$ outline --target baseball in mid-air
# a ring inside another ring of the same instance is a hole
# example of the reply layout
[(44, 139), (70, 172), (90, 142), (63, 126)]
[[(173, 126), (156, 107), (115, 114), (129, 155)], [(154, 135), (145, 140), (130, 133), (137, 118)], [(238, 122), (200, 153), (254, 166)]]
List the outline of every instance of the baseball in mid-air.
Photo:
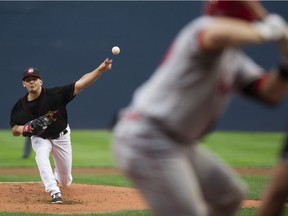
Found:
[(120, 48), (118, 46), (114, 46), (112, 49), (112, 53), (115, 55), (118, 55), (120, 52)]

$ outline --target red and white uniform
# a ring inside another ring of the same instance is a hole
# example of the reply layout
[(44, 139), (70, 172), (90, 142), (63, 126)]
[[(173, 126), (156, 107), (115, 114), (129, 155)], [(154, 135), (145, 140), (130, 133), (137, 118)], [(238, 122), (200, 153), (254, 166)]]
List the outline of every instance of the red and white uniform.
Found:
[(203, 16), (185, 26), (178, 34), (163, 61), (149, 80), (136, 90), (131, 104), (122, 113), (120, 121), (115, 125), (114, 132), (113, 149), (119, 165), (127, 174), (141, 191), (155, 215), (167, 216), (216, 215), (226, 216), (234, 214), (244, 193), (245, 188), (235, 175), (224, 163), (198, 144), (203, 137), (211, 128), (224, 110), (233, 92), (240, 92), (248, 84), (262, 76), (264, 70), (240, 50), (234, 48), (224, 49), (221, 54), (206, 53), (201, 50), (201, 32), (211, 24), (213, 17)]

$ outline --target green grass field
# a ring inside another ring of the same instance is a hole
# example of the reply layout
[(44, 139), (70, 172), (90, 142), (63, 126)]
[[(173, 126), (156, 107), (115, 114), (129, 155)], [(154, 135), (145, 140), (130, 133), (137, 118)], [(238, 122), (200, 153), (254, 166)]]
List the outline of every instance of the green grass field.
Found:
[[(280, 133), (262, 133), (230, 132), (215, 132), (207, 137), (203, 142), (204, 146), (212, 151), (233, 167), (247, 167), (270, 168), (276, 163), (278, 154), (280, 150), (284, 134)], [(114, 168), (115, 166), (110, 149), (111, 135), (110, 131), (78, 130), (72, 131), (73, 159), (73, 167), (83, 167)], [(34, 159), (34, 152), (29, 159), (24, 160), (21, 158), (24, 141), (24, 137), (13, 137), (8, 130), (0, 130), (0, 167), (36, 167)], [(129, 187), (133, 187), (123, 175), (96, 175), (91, 174), (87, 175), (74, 175), (74, 183), (96, 184)], [(260, 199), (260, 195), (265, 185), (269, 179), (269, 176), (242, 176), (241, 178), (246, 182), (249, 188), (248, 199)], [(33, 176), (5, 176), (0, 174), (0, 182), (40, 181), (39, 175)], [(149, 216), (149, 211), (128, 211), (105, 214), (87, 214), (89, 215), (112, 216)], [(242, 209), (237, 216), (250, 216), (255, 213), (255, 209)], [(0, 213), (0, 215), (31, 215), (33, 214), (13, 213)]]

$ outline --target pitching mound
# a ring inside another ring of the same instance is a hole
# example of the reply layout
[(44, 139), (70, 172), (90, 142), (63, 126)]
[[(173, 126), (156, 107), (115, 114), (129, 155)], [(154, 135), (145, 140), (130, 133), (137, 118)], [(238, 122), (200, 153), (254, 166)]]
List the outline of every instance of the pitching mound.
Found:
[(0, 183), (0, 190), (0, 212), (18, 212), (41, 213), (72, 213), (77, 214), (88, 213), (111, 212), (126, 210), (132, 210), (145, 209), (147, 208), (144, 202), (141, 198), (139, 194), (135, 189), (120, 187), (104, 186), (90, 185), (74, 184), (67, 188), (62, 188), (62, 195), (64, 204), (50, 204), (51, 199), (49, 195), (45, 192), (42, 183)]
[[(114, 212), (128, 210), (138, 210), (147, 209), (147, 206), (136, 189), (120, 187), (93, 185), (73, 184), (67, 188), (62, 188), (62, 193), (64, 204), (60, 205), (56, 204), (50, 204), (51, 199), (49, 195), (44, 192), (44, 188), (42, 183), (0, 183), (0, 212), (15, 212), (38, 213), (49, 213), (76, 214), (110, 212)], [(29, 168), (0, 168), (1, 175), (37, 175), (39, 171), (35, 168), (31, 169)], [(94, 169), (74, 168), (73, 171), (78, 174), (96, 173), (101, 174), (122, 174), (116, 169)], [(272, 170), (262, 169), (236, 169), (242, 175), (262, 175), (266, 176), (270, 174)], [(260, 201), (254, 200), (245, 200), (242, 205), (243, 208), (256, 208), (260, 206)]]
[[(74, 184), (67, 188), (62, 188), (62, 193), (64, 204), (50, 204), (50, 197), (47, 193), (43, 192), (43, 187), (42, 183), (0, 183), (0, 195), (2, 198), (0, 201), (0, 212), (16, 212), (39, 213), (49, 213), (76, 214), (109, 212), (113, 212), (127, 210), (140, 210), (147, 209), (147, 206), (139, 194), (135, 189), (130, 188), (106, 186), (92, 185)], [(260, 203), (259, 201), (251, 200), (247, 200), (243, 202), (242, 207), (247, 208), (258, 207)]]

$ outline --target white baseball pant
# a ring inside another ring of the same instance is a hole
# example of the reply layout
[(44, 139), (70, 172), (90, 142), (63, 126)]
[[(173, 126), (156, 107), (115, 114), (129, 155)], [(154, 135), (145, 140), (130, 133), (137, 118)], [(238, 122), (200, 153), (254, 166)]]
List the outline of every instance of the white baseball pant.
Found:
[[(32, 143), (32, 147), (36, 154), (35, 159), (37, 164), (41, 179), (44, 185), (46, 193), (47, 191), (51, 195), (60, 192), (60, 187), (59, 189), (58, 184), (62, 186), (69, 186), (72, 182), (73, 178), (72, 177), (72, 148), (70, 136), (70, 128), (68, 125), (66, 129), (67, 130), (67, 134), (60, 133), (60, 137), (56, 139), (44, 139), (38, 136), (32, 136), (31, 139)], [(50, 153), (51, 153), (53, 160), (55, 168), (53, 173), (52, 167), (50, 161)]]

